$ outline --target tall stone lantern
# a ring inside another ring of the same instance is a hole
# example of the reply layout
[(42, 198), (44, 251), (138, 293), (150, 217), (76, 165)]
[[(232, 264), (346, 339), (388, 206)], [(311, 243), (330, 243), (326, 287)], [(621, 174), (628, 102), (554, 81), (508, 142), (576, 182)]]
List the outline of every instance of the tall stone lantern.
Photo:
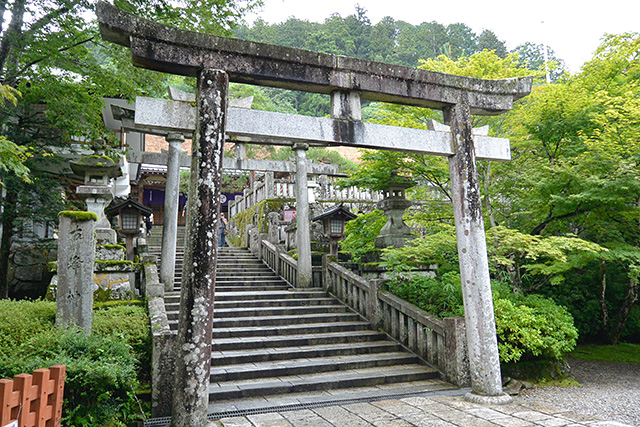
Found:
[(121, 166), (122, 159), (115, 160), (109, 156), (97, 154), (82, 157), (80, 160), (70, 162), (70, 166), (75, 175), (84, 176), (84, 185), (78, 186), (76, 192), (86, 203), (88, 211), (96, 214), (97, 220), (95, 224), (96, 244), (116, 244), (116, 233), (111, 227), (110, 223), (105, 215), (104, 209), (110, 203), (113, 198), (113, 191), (109, 184), (111, 178), (115, 178), (122, 175)]
[(412, 205), (412, 202), (406, 199), (406, 189), (410, 188), (416, 184), (412, 181), (393, 173), (390, 182), (383, 191), (384, 197), (377, 205), (378, 209), (383, 210), (387, 218), (387, 221), (376, 238), (375, 243), (376, 248), (396, 247), (397, 248), (405, 246), (407, 242), (414, 238), (409, 227), (404, 222), (402, 217), (406, 209)]

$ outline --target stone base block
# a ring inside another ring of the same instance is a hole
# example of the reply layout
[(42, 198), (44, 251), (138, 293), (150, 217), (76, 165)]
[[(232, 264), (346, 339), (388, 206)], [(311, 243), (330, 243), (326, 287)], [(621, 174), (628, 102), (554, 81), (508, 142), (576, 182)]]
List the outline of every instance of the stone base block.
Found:
[(489, 405), (502, 405), (509, 404), (513, 402), (513, 398), (505, 393), (495, 396), (480, 395), (470, 392), (465, 395), (464, 399), (469, 402), (478, 404)]

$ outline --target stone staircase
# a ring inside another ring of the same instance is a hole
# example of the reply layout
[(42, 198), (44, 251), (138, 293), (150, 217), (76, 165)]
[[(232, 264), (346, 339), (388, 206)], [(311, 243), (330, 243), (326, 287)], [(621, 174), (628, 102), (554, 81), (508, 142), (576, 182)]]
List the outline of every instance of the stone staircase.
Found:
[[(451, 389), (451, 385), (438, 381), (439, 373), (382, 333), (374, 330), (362, 317), (319, 288), (295, 290), (246, 249), (236, 248), (222, 248), (219, 253), (215, 295), (210, 392), (210, 413), (217, 413), (304, 402), (333, 401), (358, 396), (384, 396)], [(165, 294), (165, 303), (171, 329), (177, 329), (180, 296), (178, 290)]]

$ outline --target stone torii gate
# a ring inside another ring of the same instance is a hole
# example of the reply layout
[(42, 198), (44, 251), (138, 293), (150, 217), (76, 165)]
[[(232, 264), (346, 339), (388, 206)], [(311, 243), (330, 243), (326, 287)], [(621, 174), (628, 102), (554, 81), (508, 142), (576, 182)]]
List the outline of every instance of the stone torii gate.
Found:
[[(471, 114), (494, 115), (510, 110), (513, 102), (531, 92), (532, 78), (522, 78), (493, 81), (462, 77), (357, 59), (195, 33), (155, 23), (123, 12), (103, 1), (96, 5), (102, 38), (130, 47), (134, 65), (154, 70), (197, 77), (197, 122), (192, 154), (192, 174), (190, 193), (197, 200), (190, 204), (178, 333), (179, 353), (177, 359), (172, 422), (173, 426), (200, 426), (206, 424), (215, 272), (217, 252), (216, 233), (225, 131), (233, 114), (227, 114), (227, 94), (229, 81), (332, 94), (332, 118), (297, 117), (294, 121), (273, 113), (252, 111), (245, 124), (259, 133), (293, 144), (297, 154), (309, 142), (354, 146), (439, 155), (449, 157), (452, 191), (464, 302), (472, 391), (466, 398), (490, 402), (509, 401), (502, 388), (479, 187), (475, 159), (509, 160), (509, 140), (474, 135), (471, 124)], [(408, 129), (366, 124), (360, 120), (360, 98), (443, 110), (449, 131)]]
[[(191, 166), (191, 156), (181, 152), (181, 145), (185, 138), (192, 138), (195, 130), (195, 96), (191, 94), (169, 87), (169, 93), (173, 100), (167, 100), (137, 96), (135, 109), (112, 105), (113, 117), (120, 121), (124, 130), (156, 135), (165, 137), (170, 145), (167, 153), (128, 152), (128, 161), (134, 163), (146, 163), (167, 166), (165, 193), (165, 220), (163, 224), (163, 235), (161, 248), (160, 279), (167, 291), (174, 291), (175, 256), (177, 244), (177, 232), (180, 168)], [(253, 159), (246, 158), (246, 143), (236, 140), (235, 158), (223, 157), (223, 170), (267, 171), (265, 187), (273, 192), (273, 172), (306, 173), (303, 167), (296, 162)], [(308, 222), (297, 228), (297, 241), (302, 243), (302, 254), (299, 258), (299, 269), (307, 274), (300, 274), (305, 280), (304, 285), (311, 286), (311, 251)], [(308, 163), (308, 173), (319, 175), (338, 175), (339, 171), (336, 165)], [(299, 198), (299, 212), (309, 212), (308, 203), (304, 205), (305, 196), (300, 196), (300, 192), (307, 192), (306, 178), (301, 175), (296, 180), (296, 188)], [(262, 137), (258, 139), (263, 143), (275, 143), (271, 139)], [(236, 133), (227, 127), (227, 136), (232, 136)], [(229, 107), (232, 112), (240, 108)], [(240, 121), (240, 130), (244, 127)], [(304, 184), (298, 184), (304, 179)]]

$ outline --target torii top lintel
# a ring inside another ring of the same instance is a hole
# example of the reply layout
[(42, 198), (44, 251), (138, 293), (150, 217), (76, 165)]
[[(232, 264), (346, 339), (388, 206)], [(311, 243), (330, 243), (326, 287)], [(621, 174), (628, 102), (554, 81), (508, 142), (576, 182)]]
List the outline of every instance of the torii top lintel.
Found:
[(334, 91), (358, 91), (363, 99), (440, 109), (457, 104), (468, 104), (473, 115), (495, 115), (510, 110), (514, 101), (531, 93), (532, 77), (495, 80), (484, 80), (347, 57), (205, 34), (179, 29), (147, 20), (121, 10), (101, 0), (95, 7), (103, 39), (130, 47), (134, 65), (158, 71), (195, 77), (199, 70), (207, 68), (222, 69), (228, 73), (231, 81), (273, 87), (328, 94)]

